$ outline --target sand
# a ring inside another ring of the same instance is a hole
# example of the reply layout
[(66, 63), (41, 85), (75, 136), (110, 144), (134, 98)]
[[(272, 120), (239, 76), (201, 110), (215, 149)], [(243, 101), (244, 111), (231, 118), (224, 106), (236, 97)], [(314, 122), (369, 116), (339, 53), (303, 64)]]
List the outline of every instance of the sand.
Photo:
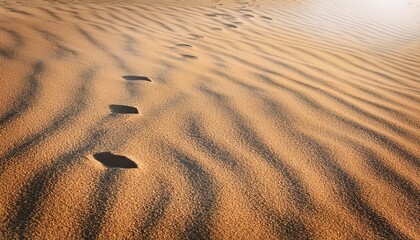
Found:
[(0, 239), (375, 239), (420, 239), (420, 1), (416, 0), (281, 0), (202, 0), (138, 0), (20, 1), (2, 0), (0, 7)]

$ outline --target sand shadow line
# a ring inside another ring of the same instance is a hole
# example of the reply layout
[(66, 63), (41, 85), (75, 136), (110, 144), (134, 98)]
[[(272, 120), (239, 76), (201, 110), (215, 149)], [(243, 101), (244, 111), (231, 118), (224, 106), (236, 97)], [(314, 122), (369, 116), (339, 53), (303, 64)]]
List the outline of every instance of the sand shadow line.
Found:
[(145, 76), (140, 76), (130, 75), (126, 75), (121, 77), (125, 79), (125, 80), (132, 81), (146, 81), (151, 82), (153, 81), (149, 78)]
[(138, 168), (137, 164), (133, 161), (130, 159), (126, 157), (121, 155), (117, 155), (110, 152), (99, 152), (101, 153), (97, 153), (93, 154), (93, 157), (98, 161), (102, 163), (105, 167), (110, 168)]
[(109, 107), (112, 113), (115, 114), (139, 114), (139, 112), (137, 108), (135, 107), (125, 105), (111, 104)]

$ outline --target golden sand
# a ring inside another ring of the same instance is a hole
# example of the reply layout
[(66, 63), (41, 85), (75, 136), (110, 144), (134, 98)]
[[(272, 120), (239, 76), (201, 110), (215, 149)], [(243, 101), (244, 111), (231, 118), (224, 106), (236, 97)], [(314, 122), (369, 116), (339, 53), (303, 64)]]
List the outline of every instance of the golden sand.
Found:
[(20, 1), (2, 0), (0, 8), (0, 239), (327, 239), (420, 239), (420, 0), (316, 0), (312, 1), (234, 0), (140, 0)]

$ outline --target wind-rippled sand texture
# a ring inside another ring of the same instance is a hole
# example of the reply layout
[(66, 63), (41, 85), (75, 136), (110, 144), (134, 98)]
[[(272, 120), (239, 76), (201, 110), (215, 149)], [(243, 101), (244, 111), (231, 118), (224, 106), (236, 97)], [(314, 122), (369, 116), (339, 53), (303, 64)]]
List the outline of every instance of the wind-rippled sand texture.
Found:
[(366, 0), (266, 1), (99, 1), (0, 1), (0, 231), (1, 239), (329, 239), (420, 239), (420, 12), (419, 1)]

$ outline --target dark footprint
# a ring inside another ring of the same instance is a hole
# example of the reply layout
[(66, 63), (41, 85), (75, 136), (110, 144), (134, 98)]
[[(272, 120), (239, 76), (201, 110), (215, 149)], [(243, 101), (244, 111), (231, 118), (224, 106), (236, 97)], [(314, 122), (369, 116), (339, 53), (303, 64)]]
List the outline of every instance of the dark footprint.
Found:
[(135, 162), (124, 156), (118, 155), (116, 155), (110, 152), (99, 152), (101, 153), (97, 153), (93, 154), (93, 157), (98, 161), (102, 163), (104, 167), (111, 168), (138, 168), (137, 164)]
[(188, 44), (178, 44), (175, 46), (182, 47), (188, 47), (192, 48), (192, 46)]
[(254, 18), (254, 16), (250, 14), (246, 14), (242, 16), (249, 18)]
[(198, 57), (193, 55), (183, 54), (181, 54), (182, 57), (188, 59), (198, 59)]
[(239, 28), (235, 25), (231, 24), (226, 24), (224, 25), (230, 28)]
[(145, 76), (139, 76), (129, 75), (125, 75), (127, 76), (122, 76), (125, 80), (132, 81), (145, 81), (152, 82), (151, 79)]
[(109, 107), (112, 113), (119, 114), (138, 114), (139, 112), (137, 108), (129, 106), (123, 105), (118, 105), (110, 104)]
[(260, 16), (260, 18), (268, 20), (272, 20), (274, 19), (264, 16)]

